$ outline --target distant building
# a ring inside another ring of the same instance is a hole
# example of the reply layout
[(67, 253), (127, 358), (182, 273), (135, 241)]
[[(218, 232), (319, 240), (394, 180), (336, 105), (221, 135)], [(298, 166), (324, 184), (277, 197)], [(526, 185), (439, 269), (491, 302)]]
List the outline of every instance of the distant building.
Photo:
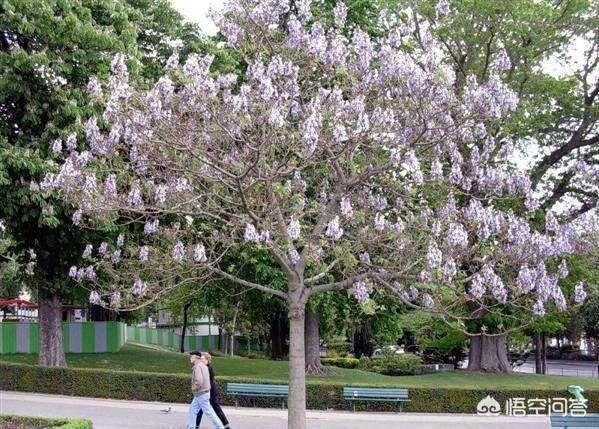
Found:
[[(213, 335), (219, 335), (219, 326), (212, 320), (211, 316), (203, 316), (205, 317), (189, 318), (187, 325), (186, 335), (196, 336)], [(182, 328), (181, 324), (176, 324), (172, 315), (167, 309), (160, 309), (153, 317), (149, 317), (145, 323), (142, 323), (142, 326), (157, 328), (173, 328), (175, 333), (178, 335), (182, 335)]]

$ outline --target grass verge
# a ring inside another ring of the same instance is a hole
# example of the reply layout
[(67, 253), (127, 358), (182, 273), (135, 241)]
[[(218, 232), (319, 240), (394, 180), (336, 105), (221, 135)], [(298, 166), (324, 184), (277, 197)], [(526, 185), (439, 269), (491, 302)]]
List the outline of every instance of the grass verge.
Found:
[(33, 417), (0, 414), (0, 428), (7, 429), (92, 429), (92, 422), (88, 420), (78, 419), (53, 419)]

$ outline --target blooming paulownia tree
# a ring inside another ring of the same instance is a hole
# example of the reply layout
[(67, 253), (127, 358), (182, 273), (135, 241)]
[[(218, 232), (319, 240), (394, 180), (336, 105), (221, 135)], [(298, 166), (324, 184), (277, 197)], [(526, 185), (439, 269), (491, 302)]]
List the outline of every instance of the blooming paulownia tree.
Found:
[[(320, 292), (352, 288), (357, 299), (365, 303), (377, 288), (387, 290), (412, 307), (424, 308), (444, 318), (472, 318), (470, 303), (493, 310), (514, 307), (543, 315), (548, 306), (564, 309), (568, 302), (557, 281), (568, 272), (563, 264), (554, 274), (545, 262), (576, 251), (578, 244), (576, 230), (549, 217), (545, 231), (535, 231), (525, 218), (508, 209), (517, 204), (536, 209), (527, 176), (507, 169), (506, 156), (488, 131), (517, 105), (517, 98), (500, 80), (506, 61), (494, 65), (492, 77), (484, 85), (470, 78), (464, 91), (456, 94), (452, 72), (438, 61), (439, 50), (423, 28), (418, 43), (414, 43), (409, 26), (393, 28), (385, 37), (375, 41), (359, 28), (345, 28), (346, 7), (338, 2), (331, 27), (311, 17), (310, 1), (266, 0), (231, 0), (219, 23), (227, 42), (248, 64), (242, 75), (210, 74), (212, 56), (191, 56), (181, 68), (172, 66), (151, 90), (140, 90), (130, 85), (124, 55), (115, 57), (106, 95), (98, 81), (90, 82), (90, 92), (104, 99), (107, 108), (101, 118), (92, 117), (85, 124), (90, 151), (55, 149), (67, 157), (56, 175), (48, 174), (42, 186), (59, 187), (80, 209), (73, 220), (78, 223), (90, 217), (143, 223), (144, 242), (94, 246), (84, 251), (105, 269), (136, 260), (129, 268), (130, 282), (100, 287), (94, 266), (71, 269), (71, 276), (97, 284), (89, 299), (117, 307), (160, 292), (163, 287), (143, 266), (168, 255), (171, 266), (205, 271), (246, 287), (277, 295), (288, 301), (290, 324), (290, 375), (289, 428), (305, 428), (304, 316), (307, 298)], [(246, 280), (222, 260), (235, 246), (254, 246), (266, 249), (288, 279), (286, 291)], [(518, 322), (506, 312), (506, 328)], [(583, 300), (584, 291), (580, 287), (575, 298)], [(438, 15), (447, 13), (443, 3)]]

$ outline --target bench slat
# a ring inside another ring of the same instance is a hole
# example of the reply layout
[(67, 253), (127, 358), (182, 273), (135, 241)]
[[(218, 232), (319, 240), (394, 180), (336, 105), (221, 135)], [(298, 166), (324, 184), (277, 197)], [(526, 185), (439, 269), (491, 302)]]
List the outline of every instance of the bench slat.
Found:
[(359, 400), (362, 399), (375, 399), (379, 398), (384, 399), (390, 399), (405, 400), (409, 400), (409, 398), (404, 396), (403, 397), (393, 396), (382, 395), (370, 396), (361, 396), (345, 395), (344, 398), (347, 399)]
[(227, 394), (243, 396), (266, 396), (287, 397), (289, 388), (285, 385), (276, 385), (237, 383), (227, 383)]
[(350, 391), (348, 392), (344, 392), (344, 394), (351, 395), (384, 395), (403, 396), (408, 396), (408, 395), (404, 393), (390, 392), (360, 392)]
[(352, 401), (381, 401), (404, 402), (410, 402), (408, 390), (407, 389), (379, 388), (344, 387), (343, 392), (344, 399)]
[(361, 399), (378, 399), (376, 398), (387, 399), (407, 400), (410, 399), (406, 396), (383, 395), (364, 395), (360, 396), (356, 395), (345, 395), (344, 398), (347, 399), (356, 399), (354, 400)]
[(353, 392), (366, 393), (370, 392), (379, 393), (384, 392), (401, 393), (408, 394), (408, 390), (406, 389), (391, 389), (369, 388), (360, 388), (344, 387), (344, 392)]
[(248, 387), (241, 388), (237, 388), (234, 387), (229, 389), (229, 390), (248, 391), (288, 391), (288, 389), (280, 388), (246, 388)]

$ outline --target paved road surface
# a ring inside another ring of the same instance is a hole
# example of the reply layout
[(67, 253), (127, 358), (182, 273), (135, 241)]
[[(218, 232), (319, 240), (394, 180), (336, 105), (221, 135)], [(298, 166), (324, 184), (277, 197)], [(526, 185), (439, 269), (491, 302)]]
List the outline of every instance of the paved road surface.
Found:
[[(550, 375), (575, 376), (582, 377), (599, 377), (599, 363), (596, 361), (583, 361), (561, 360), (547, 360), (547, 374)], [(514, 368), (514, 372), (529, 373), (535, 373), (535, 362), (530, 360), (518, 367)], [(468, 360), (466, 359), (460, 363), (459, 368), (466, 368), (468, 364)], [(585, 383), (581, 380), (581, 384)]]
[[(187, 404), (169, 404), (153, 402), (125, 401), (15, 392), (0, 391), (0, 413), (50, 417), (73, 417), (88, 418), (92, 420), (96, 429), (184, 429), (187, 415)], [(364, 413), (308, 411), (308, 429), (398, 429), (521, 429), (550, 429), (547, 417), (491, 417), (471, 415), (392, 413)], [(271, 409), (225, 407), (224, 410), (231, 421), (233, 429), (286, 429), (286, 411)], [(207, 422), (203, 422), (202, 429), (211, 427)], [(166, 413), (160, 411), (171, 407), (170, 412)]]
[[(574, 376), (585, 377), (598, 377), (598, 373), (599, 365), (597, 361), (566, 361), (568, 360), (557, 361), (549, 360), (547, 363), (547, 374), (554, 375)], [(518, 372), (533, 373), (535, 372), (535, 365), (534, 361), (528, 361), (514, 370)]]

